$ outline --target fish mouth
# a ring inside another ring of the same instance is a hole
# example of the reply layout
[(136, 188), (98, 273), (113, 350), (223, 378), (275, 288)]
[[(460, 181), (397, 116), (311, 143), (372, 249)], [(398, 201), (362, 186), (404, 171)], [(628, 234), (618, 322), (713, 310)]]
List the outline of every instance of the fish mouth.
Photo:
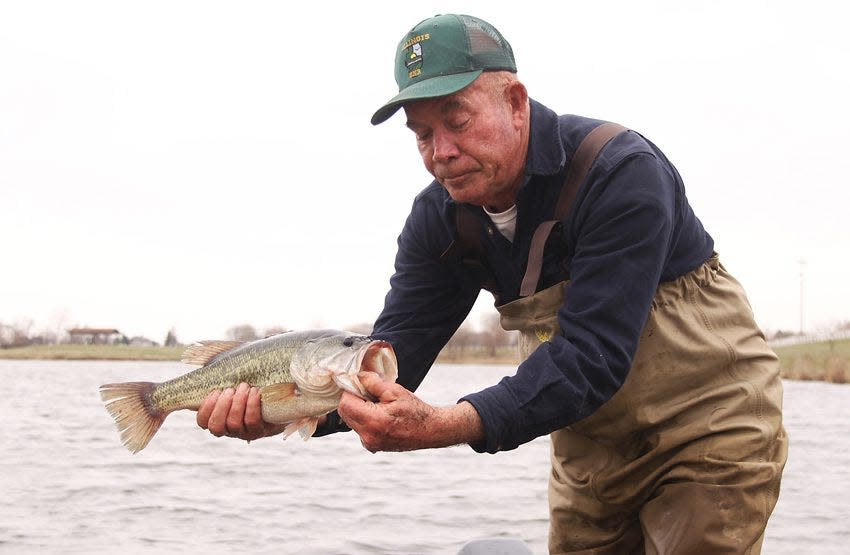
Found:
[(363, 353), (362, 359), (359, 365), (359, 371), (369, 371), (377, 373), (384, 381), (395, 381), (398, 375), (398, 371), (397, 360), (393, 349), (390, 343), (380, 340), (373, 340), (367, 347)]
[(397, 379), (398, 373), (397, 359), (390, 343), (380, 340), (371, 340), (355, 350), (345, 348), (315, 365), (322, 370), (312, 378), (309, 374), (302, 377), (300, 373), (292, 371), (294, 380), (301, 390), (316, 396), (333, 396), (339, 394), (339, 388), (364, 399), (375, 400), (368, 392), (358, 378), (360, 372), (375, 372), (383, 381), (393, 382)]

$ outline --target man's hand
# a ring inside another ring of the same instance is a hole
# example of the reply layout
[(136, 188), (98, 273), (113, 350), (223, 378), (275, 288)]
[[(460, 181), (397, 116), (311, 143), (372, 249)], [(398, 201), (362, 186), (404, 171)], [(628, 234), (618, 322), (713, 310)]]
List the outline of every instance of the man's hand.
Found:
[(360, 372), (359, 379), (369, 393), (377, 398), (377, 402), (366, 401), (347, 392), (343, 394), (338, 411), (340, 416), (348, 426), (358, 433), (365, 448), (370, 451), (399, 451), (443, 447), (484, 440), (483, 425), (477, 412), (471, 404), (465, 402), (449, 407), (434, 407), (422, 401), (411, 392), (398, 384), (385, 382), (373, 372)]
[(262, 418), (260, 393), (258, 387), (251, 387), (246, 383), (240, 383), (236, 389), (230, 388), (220, 391), (216, 390), (208, 394), (197, 413), (197, 422), (200, 427), (208, 430), (217, 437), (226, 436), (239, 438), (248, 441), (281, 433), (286, 426), (267, 423)]

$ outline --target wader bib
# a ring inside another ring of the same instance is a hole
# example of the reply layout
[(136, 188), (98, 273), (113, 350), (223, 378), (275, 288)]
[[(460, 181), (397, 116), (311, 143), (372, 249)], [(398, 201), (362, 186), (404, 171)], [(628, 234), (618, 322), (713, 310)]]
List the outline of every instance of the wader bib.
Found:
[[(550, 519), (549, 553), (759, 553), (765, 525), (777, 501), (781, 474), (787, 454), (787, 441), (781, 420), (782, 388), (777, 360), (758, 329), (741, 285), (722, 267), (716, 255), (688, 274), (658, 287), (627, 378), (618, 392), (589, 417), (551, 434)], [(533, 240), (526, 275), (518, 299), (498, 307), (503, 329), (519, 331), (520, 358), (524, 360), (541, 344), (561, 332), (556, 316), (569, 291), (568, 280), (536, 293), (546, 238), (568, 212), (578, 186), (603, 145), (624, 128), (605, 123), (588, 136), (574, 155), (552, 222), (543, 222)]]

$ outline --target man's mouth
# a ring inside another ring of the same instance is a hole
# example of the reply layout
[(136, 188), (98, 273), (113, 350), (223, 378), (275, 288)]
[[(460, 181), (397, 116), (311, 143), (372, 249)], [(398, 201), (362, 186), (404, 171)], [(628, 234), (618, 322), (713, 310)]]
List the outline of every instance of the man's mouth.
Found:
[(455, 186), (459, 185), (469, 177), (473, 172), (471, 171), (454, 174), (441, 176), (440, 181), (444, 186)]

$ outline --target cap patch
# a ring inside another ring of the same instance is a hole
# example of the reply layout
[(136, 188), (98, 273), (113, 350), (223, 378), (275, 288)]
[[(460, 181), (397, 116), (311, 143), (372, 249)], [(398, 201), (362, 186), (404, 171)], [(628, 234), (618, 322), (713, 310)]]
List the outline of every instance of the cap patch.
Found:
[(406, 67), (408, 71), (408, 78), (413, 78), (421, 75), (421, 71), (423, 59), (422, 48), (421, 43), (430, 39), (430, 33), (413, 36), (402, 45), (402, 49), (405, 53), (404, 58)]

